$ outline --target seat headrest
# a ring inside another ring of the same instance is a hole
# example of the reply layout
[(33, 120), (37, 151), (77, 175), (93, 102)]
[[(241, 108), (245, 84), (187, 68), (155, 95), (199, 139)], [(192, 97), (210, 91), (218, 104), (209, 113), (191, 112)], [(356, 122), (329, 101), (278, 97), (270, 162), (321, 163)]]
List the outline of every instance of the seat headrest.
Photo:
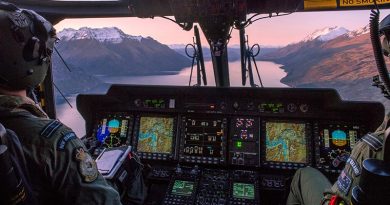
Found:
[(1, 139), (5, 136), (7, 132), (4, 126), (0, 123), (0, 143), (2, 140)]

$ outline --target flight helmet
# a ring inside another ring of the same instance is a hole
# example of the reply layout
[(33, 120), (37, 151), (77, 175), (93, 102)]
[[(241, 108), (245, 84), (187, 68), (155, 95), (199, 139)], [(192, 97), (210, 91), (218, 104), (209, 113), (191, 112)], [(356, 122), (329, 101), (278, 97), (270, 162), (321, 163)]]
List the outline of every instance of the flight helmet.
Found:
[(0, 87), (10, 90), (21, 90), (33, 88), (35, 87), (43, 81), (46, 75), (48, 68), (51, 63), (51, 56), (56, 40), (56, 33), (51, 23), (35, 12), (30, 10), (20, 9), (11, 3), (0, 2)]
[(390, 15), (388, 15), (380, 22), (379, 27), (379, 34), (384, 37), (382, 41), (382, 51), (385, 56), (390, 57), (390, 48), (389, 44), (390, 36)]

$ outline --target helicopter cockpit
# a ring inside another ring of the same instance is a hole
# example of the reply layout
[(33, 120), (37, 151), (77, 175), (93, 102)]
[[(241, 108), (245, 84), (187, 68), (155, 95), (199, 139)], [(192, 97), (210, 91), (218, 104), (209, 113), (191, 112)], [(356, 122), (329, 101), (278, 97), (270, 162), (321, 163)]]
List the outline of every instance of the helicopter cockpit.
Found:
[[(343, 168), (355, 144), (368, 132), (373, 132), (382, 123), (386, 108), (380, 102), (343, 100), (335, 89), (323, 88), (265, 88), (254, 83), (257, 65), (253, 68), (251, 62), (255, 61), (256, 47), (249, 46), (245, 34), (245, 29), (258, 19), (284, 15), (296, 12), (358, 10), (375, 8), (373, 1), (347, 0), (212, 0), (148, 0), (88, 1), (40, 1), (11, 1), (23, 8), (33, 9), (56, 24), (66, 18), (129, 17), (148, 18), (163, 17), (175, 22), (182, 29), (195, 32), (193, 63), (197, 61), (197, 86), (111, 85), (106, 94), (81, 94), (77, 96), (77, 109), (85, 120), (85, 141), (93, 156), (98, 157), (105, 148), (129, 146), (138, 154), (144, 165), (148, 194), (144, 204), (276, 204), (285, 204), (293, 174), (299, 168), (309, 166), (319, 169), (330, 179), (335, 180)], [(249, 82), (250, 87), (232, 87), (229, 74), (228, 45), (232, 28), (240, 31), (240, 44), (242, 77), (241, 81), (243, 86)], [(215, 87), (207, 86), (207, 81), (198, 26), (203, 32), (210, 50), (215, 83)], [(42, 88), (41, 93), (45, 100), (44, 106), (50, 117), (55, 117), (52, 76), (48, 75)], [(379, 8), (390, 8), (388, 1), (377, 1)]]

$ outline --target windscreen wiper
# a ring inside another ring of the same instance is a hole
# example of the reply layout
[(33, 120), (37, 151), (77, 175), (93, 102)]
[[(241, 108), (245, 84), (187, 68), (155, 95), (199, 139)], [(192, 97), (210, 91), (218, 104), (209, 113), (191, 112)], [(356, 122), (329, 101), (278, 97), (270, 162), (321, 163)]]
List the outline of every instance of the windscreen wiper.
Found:
[(244, 86), (246, 85), (247, 75), (248, 73), (249, 78), (249, 82), (251, 87), (259, 87), (259, 86), (254, 83), (253, 71), (252, 66), (252, 61), (254, 65), (256, 70), (259, 81), (261, 87), (264, 87), (262, 81), (256, 61), (255, 57), (259, 55), (260, 51), (260, 47), (259, 44), (254, 44), (254, 45), (250, 47), (249, 44), (248, 36), (245, 37), (245, 27), (244, 29), (243, 27), (239, 29), (240, 39), (241, 62), (242, 80), (242, 85)]
[[(197, 26), (194, 26), (194, 31), (195, 39), (193, 44), (187, 44), (185, 48), (186, 55), (191, 58), (192, 58), (192, 64), (189, 82), (189, 87), (191, 84), (192, 76), (194, 64), (196, 60), (197, 70), (197, 84), (193, 85), (195, 86), (201, 86), (203, 80), (203, 85), (207, 85), (207, 78), (205, 70), (204, 60), (201, 42), (199, 32)], [(193, 50), (193, 53), (191, 54), (190, 55), (189, 50), (190, 46)]]

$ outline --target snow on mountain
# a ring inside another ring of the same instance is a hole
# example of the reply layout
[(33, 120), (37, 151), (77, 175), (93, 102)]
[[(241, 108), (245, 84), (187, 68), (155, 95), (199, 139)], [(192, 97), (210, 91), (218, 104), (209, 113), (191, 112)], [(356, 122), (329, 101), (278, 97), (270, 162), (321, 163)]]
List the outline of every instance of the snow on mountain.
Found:
[(321, 29), (315, 31), (303, 39), (303, 42), (306, 42), (314, 40), (327, 41), (331, 40), (340, 36), (348, 33), (350, 31), (343, 27), (333, 26), (335, 27), (328, 27)]
[(369, 25), (366, 25), (365, 27), (352, 31), (348, 32), (347, 35), (350, 38), (356, 37), (370, 32), (370, 30)]
[(135, 40), (141, 42), (142, 39), (145, 39), (141, 36), (134, 36), (126, 34), (121, 30), (115, 27), (95, 28), (81, 27), (83, 28), (81, 28), (77, 30), (71, 28), (67, 28), (61, 31), (57, 34), (57, 37), (64, 41), (76, 40), (85, 39), (95, 39), (99, 41), (100, 42), (121, 43), (124, 39), (128, 39)]
[(166, 46), (168, 46), (168, 47), (174, 50), (177, 49), (184, 49), (186, 46), (186, 44), (171, 44)]

